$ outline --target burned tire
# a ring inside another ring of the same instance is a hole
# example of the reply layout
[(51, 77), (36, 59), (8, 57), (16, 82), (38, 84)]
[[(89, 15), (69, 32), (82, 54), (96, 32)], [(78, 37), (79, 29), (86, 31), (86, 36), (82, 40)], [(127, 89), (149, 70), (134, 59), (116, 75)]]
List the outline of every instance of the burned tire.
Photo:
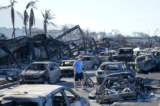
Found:
[(43, 84), (50, 84), (50, 80), (48, 79), (44, 81)]

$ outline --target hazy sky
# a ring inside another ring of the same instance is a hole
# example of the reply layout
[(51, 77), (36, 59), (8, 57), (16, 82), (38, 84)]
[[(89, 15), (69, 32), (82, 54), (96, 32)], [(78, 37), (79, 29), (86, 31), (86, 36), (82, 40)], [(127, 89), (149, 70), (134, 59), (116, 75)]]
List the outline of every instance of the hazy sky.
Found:
[[(150, 35), (153, 35), (154, 31), (158, 28), (159, 30), (160, 22), (160, 0), (40, 0), (37, 4), (37, 6), (38, 10), (35, 10), (35, 14), (37, 18), (42, 18), (41, 13), (40, 11), (44, 11), (46, 9), (51, 9), (53, 13), (54, 13), (56, 17), (53, 21), (53, 22), (61, 25), (68, 24), (72, 24), (76, 25), (78, 24), (84, 29), (88, 28), (92, 31), (104, 31), (109, 32), (113, 29), (117, 29), (121, 32), (125, 34), (131, 33), (135, 31), (145, 32), (146, 33), (150, 33)], [(25, 8), (26, 4), (31, 0), (17, 0), (18, 4), (15, 4), (15, 9), (22, 13)], [(9, 4), (10, 0), (0, 0), (0, 5), (4, 6)]]

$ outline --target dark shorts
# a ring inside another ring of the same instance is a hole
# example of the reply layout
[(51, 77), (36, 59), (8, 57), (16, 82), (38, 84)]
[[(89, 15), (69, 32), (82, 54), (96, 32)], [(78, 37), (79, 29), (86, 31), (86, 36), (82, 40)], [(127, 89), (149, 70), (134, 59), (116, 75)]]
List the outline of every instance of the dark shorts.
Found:
[(74, 80), (77, 81), (84, 79), (83, 78), (83, 73), (76, 73), (74, 77)]

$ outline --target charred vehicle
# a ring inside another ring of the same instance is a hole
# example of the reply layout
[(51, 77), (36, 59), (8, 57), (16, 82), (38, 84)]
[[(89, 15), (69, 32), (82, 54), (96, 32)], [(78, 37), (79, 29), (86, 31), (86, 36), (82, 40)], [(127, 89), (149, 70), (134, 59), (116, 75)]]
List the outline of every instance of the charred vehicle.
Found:
[(82, 67), (82, 69), (85, 69), (87, 67), (89, 69), (98, 69), (99, 63), (98, 58), (94, 56), (90, 56), (84, 55), (86, 56), (83, 56), (82, 64), (83, 62)]
[(96, 99), (97, 102), (100, 103), (108, 102), (113, 101), (125, 99), (125, 100), (128, 99), (137, 99), (138, 96), (144, 93), (141, 91), (144, 90), (144, 86), (143, 79), (138, 77), (137, 78), (130, 73), (128, 72), (122, 72), (120, 73), (115, 73), (107, 75), (103, 81), (100, 87), (94, 91), (93, 91), (89, 94), (88, 98), (92, 99)]
[(110, 54), (107, 52), (101, 52), (98, 57), (100, 64), (103, 62), (105, 62), (109, 61)]
[(63, 76), (73, 76), (74, 74), (73, 67), (73, 63), (76, 61), (74, 60), (62, 60), (60, 63), (60, 67), (62, 75)]
[(56, 85), (21, 85), (9, 91), (4, 93), (1, 102), (1, 106), (90, 106), (90, 104), (87, 98), (81, 97), (77, 94), (71, 89), (70, 88)]
[(61, 77), (61, 73), (60, 69), (56, 63), (54, 62), (47, 61), (45, 62), (33, 62), (27, 66), (25, 70), (21, 73), (21, 77), (20, 81), (22, 84), (25, 83), (55, 83), (59, 81), (60, 81)]
[(18, 68), (2, 68), (4, 69), (0, 69), (0, 74), (1, 76), (0, 77), (5, 79), (10, 82), (19, 80), (20, 79), (20, 75), (22, 71), (23, 70), (21, 70)]
[(134, 60), (133, 55), (133, 49), (131, 48), (119, 48), (118, 52), (117, 53), (117, 60), (122, 61), (130, 61)]
[(132, 74), (134, 77), (135, 75), (135, 71), (125, 62), (103, 62), (99, 67), (99, 68), (96, 72), (96, 77), (98, 85), (99, 83), (100, 85), (106, 76), (107, 75), (113, 73), (128, 72)]
[(136, 56), (135, 63), (135, 69), (138, 71), (136, 72), (148, 71), (152, 70), (156, 70), (159, 65), (158, 59), (151, 53), (149, 54), (147, 54), (141, 55), (137, 57)]

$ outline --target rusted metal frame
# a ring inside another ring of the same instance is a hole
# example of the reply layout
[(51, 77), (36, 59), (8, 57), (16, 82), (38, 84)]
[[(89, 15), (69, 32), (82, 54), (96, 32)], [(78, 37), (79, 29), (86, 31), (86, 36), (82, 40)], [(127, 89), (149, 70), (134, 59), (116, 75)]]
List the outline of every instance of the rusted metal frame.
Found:
[(34, 60), (36, 60), (35, 51), (34, 52), (34, 47), (33, 42), (32, 44), (29, 40), (27, 43), (31, 52), (33, 57), (31, 58)]
[(12, 57), (17, 65), (19, 65), (19, 63), (17, 59), (16, 59), (14, 55), (5, 45), (1, 45), (0, 48)]
[(43, 46), (44, 46), (44, 48), (48, 58), (48, 60), (51, 60), (50, 54), (48, 49), (47, 46), (46, 41), (42, 40), (44, 41), (41, 41)]

